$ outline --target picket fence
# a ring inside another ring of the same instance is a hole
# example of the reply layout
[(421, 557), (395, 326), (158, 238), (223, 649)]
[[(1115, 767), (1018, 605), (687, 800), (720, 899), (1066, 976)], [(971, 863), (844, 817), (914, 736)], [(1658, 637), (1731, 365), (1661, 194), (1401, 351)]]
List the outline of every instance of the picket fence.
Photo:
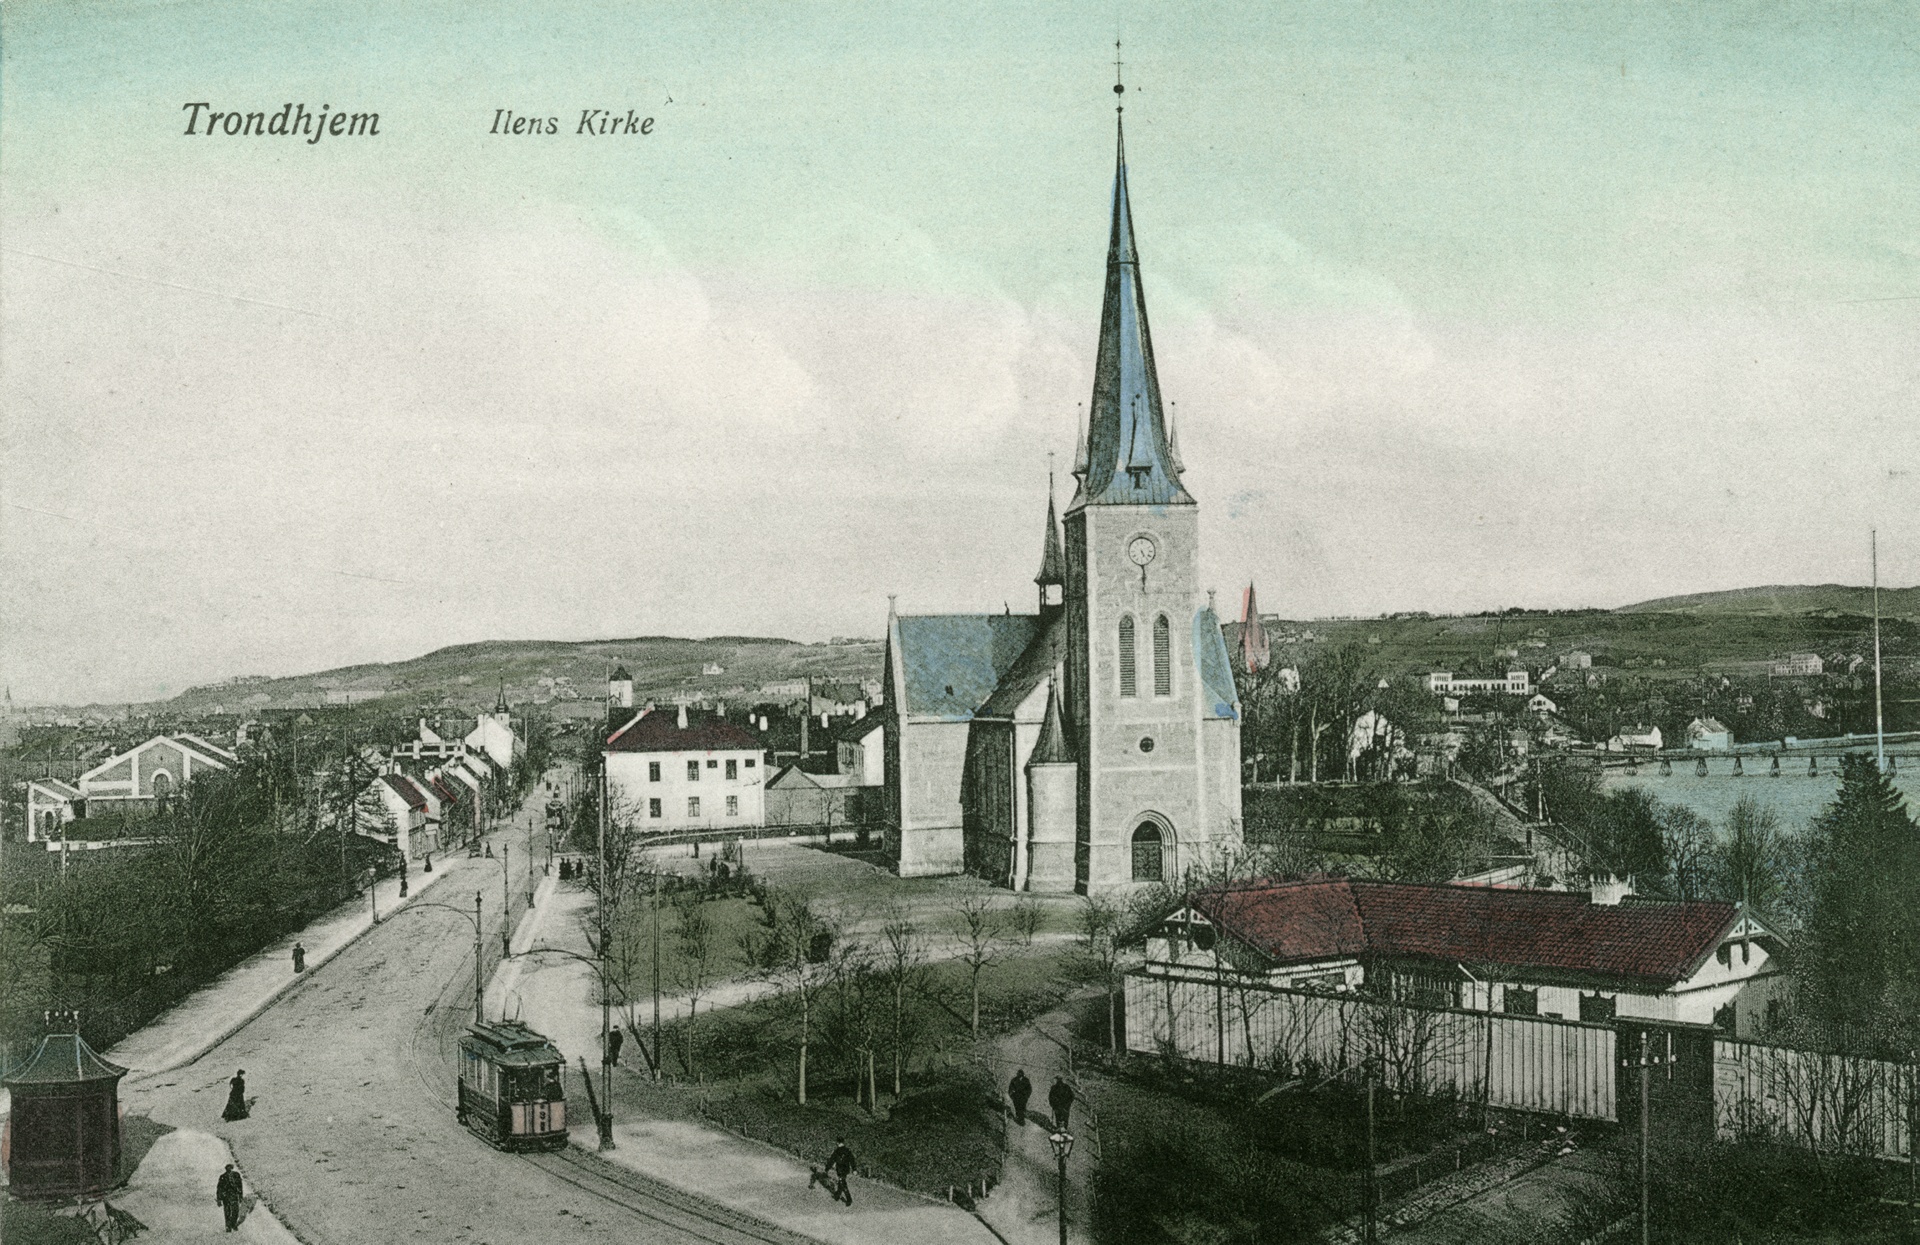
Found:
[(1125, 979), (1127, 1049), (1287, 1073), (1313, 1068), (1324, 1074), (1341, 1073), (1374, 1058), (1389, 1091), (1447, 1093), (1478, 1103), (1486, 1086), (1489, 1107), (1615, 1122), (1615, 1032), (1611, 1027), (1563, 1020), (1422, 1007), (1353, 995), (1283, 989), (1261, 984), (1191, 979), (1138, 971)]

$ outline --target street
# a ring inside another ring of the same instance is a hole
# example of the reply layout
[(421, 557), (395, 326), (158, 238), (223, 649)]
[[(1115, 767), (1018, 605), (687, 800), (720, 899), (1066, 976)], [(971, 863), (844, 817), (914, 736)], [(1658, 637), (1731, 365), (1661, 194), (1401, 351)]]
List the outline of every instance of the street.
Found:
[[(319, 1245), (401, 1240), (496, 1242), (532, 1241), (789, 1242), (801, 1239), (596, 1160), (576, 1149), (557, 1156), (521, 1157), (494, 1150), (454, 1122), (454, 1043), (471, 1014), (473, 926), (440, 904), (469, 908), (476, 889), (487, 906), (489, 966), (498, 943), (500, 872), (494, 860), (457, 857), (439, 863), (448, 872), (426, 900), (388, 919), (208, 1054), (184, 1068), (125, 1085), (126, 1108), (174, 1127), (213, 1133), (228, 1142), (249, 1183), (303, 1241)], [(251, 1118), (230, 1123), (220, 1119), (227, 1078), (243, 1067), (255, 1102)], [(586, 1096), (576, 1073), (568, 1079), (576, 1138), (593, 1144)], [(500, 831), (496, 843), (525, 843), (524, 829)], [(218, 1219), (208, 1190), (209, 1226)]]

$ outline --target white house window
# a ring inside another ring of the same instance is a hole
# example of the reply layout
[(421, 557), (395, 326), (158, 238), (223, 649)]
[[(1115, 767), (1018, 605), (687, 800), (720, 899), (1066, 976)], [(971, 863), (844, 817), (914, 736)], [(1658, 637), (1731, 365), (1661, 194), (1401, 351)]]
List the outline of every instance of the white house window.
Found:
[(756, 758), (750, 758), (745, 759), (744, 766), (749, 769), (755, 768), (756, 764)]
[(698, 760), (690, 760), (686, 762), (687, 770), (687, 780), (690, 782), (697, 782), (700, 778), (700, 766)]
[(162, 771), (155, 774), (151, 780), (151, 792), (154, 799), (165, 800), (171, 795), (172, 787), (172, 778), (167, 772)]
[(726, 812), (728, 816), (737, 816), (739, 812), (739, 800), (737, 796), (726, 796)]
[(1529, 1016), (1538, 1016), (1538, 990), (1509, 985), (1504, 988), (1502, 1010), (1507, 1014)]
[(1165, 615), (1158, 615), (1153, 625), (1153, 660), (1154, 696), (1165, 697), (1171, 695), (1171, 650), (1170, 623)]
[(658, 798), (651, 798), (648, 803), (649, 809), (649, 817), (656, 819), (662, 817), (662, 800)]
[(689, 797), (687, 801), (687, 815), (691, 818), (696, 818), (701, 815), (700, 808), (701, 802), (699, 797)]
[(728, 759), (725, 763), (725, 778), (730, 781), (738, 779), (738, 761), (735, 759)]
[(1119, 695), (1124, 698), (1137, 696), (1137, 681), (1135, 639), (1135, 624), (1131, 616), (1122, 616), (1118, 626), (1119, 658)]
[(657, 762), (648, 762), (648, 773), (649, 781), (656, 783), (662, 781), (662, 774), (661, 763)]
[(718, 767), (718, 763), (717, 759), (708, 758), (705, 763), (707, 769), (713, 769)]

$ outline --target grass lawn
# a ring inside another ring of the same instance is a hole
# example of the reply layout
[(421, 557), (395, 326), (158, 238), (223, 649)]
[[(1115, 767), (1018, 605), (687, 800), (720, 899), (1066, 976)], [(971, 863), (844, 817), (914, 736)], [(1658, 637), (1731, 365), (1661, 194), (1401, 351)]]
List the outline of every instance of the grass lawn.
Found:
[[(928, 966), (904, 1013), (902, 1094), (892, 1095), (891, 999), (877, 1003), (875, 1069), (880, 1104), (871, 1112), (858, 1097), (853, 1032), (858, 1031), (860, 996), (851, 988), (825, 987), (816, 1006), (810, 1045), (807, 1104), (797, 1103), (797, 1013), (791, 999), (766, 999), (709, 1013), (698, 1022), (694, 1077), (689, 1077), (682, 1050), (684, 1032), (667, 1039), (669, 1084), (655, 1085), (633, 1076), (623, 1083), (621, 1095), (640, 1111), (690, 1118), (708, 1117), (818, 1163), (831, 1150), (836, 1136), (844, 1135), (874, 1177), (937, 1196), (998, 1173), (1005, 1140), (996, 1078), (977, 1054), (970, 1032), (969, 970), (961, 963), (946, 961)], [(1085, 979), (1084, 959), (1069, 949), (1010, 954), (985, 970), (981, 984), (981, 1045), (1060, 1005)]]

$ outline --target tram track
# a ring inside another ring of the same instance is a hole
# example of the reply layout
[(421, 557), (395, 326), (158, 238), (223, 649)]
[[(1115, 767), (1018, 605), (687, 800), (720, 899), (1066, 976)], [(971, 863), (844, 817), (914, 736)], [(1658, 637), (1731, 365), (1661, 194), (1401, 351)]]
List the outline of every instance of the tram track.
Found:
[[(822, 1245), (819, 1241), (666, 1184), (603, 1159), (571, 1143), (564, 1151), (512, 1155), (517, 1160), (560, 1182), (643, 1219), (713, 1245)], [(425, 1094), (451, 1116), (457, 1104), (449, 1087), (459, 1033), (465, 1022), (466, 1010), (454, 1004), (472, 979), (471, 953), (467, 954), (414, 1025), (409, 1047), (413, 1070)]]

